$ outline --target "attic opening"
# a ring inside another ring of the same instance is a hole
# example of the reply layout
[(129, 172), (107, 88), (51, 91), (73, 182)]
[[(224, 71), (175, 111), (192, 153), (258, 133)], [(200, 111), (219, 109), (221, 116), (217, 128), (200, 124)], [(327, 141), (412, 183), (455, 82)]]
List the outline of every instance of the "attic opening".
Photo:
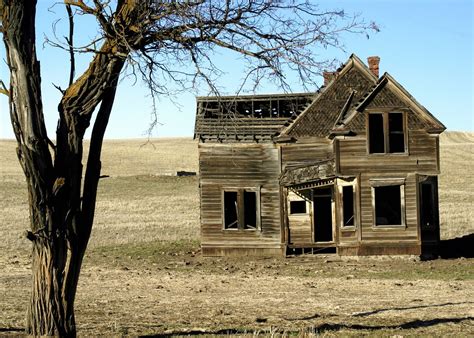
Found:
[(297, 97), (267, 97), (263, 98), (255, 97), (243, 97), (218, 99), (212, 98), (208, 100), (204, 100), (199, 103), (200, 114), (206, 119), (225, 118), (288, 118), (296, 116), (300, 113), (312, 102), (312, 97), (308, 96)]

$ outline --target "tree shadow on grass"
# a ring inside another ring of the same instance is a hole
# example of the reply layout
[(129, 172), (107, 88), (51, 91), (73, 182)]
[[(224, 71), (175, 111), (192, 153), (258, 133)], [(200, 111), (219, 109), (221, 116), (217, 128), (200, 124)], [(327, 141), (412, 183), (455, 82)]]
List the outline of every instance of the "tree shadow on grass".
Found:
[(362, 312), (351, 315), (354, 317), (362, 317), (369, 316), (371, 315), (389, 311), (399, 311), (416, 309), (441, 307), (454, 305), (473, 304), (474, 304), (474, 302), (468, 301), (464, 302), (450, 302), (439, 304), (420, 305), (403, 307), (397, 307), (380, 309), (366, 312)]
[(424, 328), (436, 325), (449, 323), (451, 324), (455, 324), (466, 321), (470, 321), (474, 320), (474, 317), (455, 317), (453, 318), (437, 318), (425, 320), (415, 320), (400, 324), (390, 325), (379, 325), (371, 326), (373, 325), (351, 324), (331, 323), (323, 324), (315, 328), (318, 332), (334, 330), (335, 331), (343, 329), (358, 330), (371, 330), (410, 329)]
[(326, 331), (355, 330), (374, 331), (381, 330), (400, 329), (404, 330), (409, 329), (425, 328), (441, 324), (456, 324), (461, 322), (474, 320), (474, 317), (456, 317), (452, 318), (438, 318), (426, 320), (415, 320), (400, 324), (390, 325), (372, 325), (356, 324), (334, 323), (326, 323), (297, 331), (277, 330), (270, 331), (246, 329), (237, 329), (231, 328), (215, 330), (196, 329), (171, 331), (161, 334), (144, 335), (138, 337), (162, 337), (164, 338), (177, 336), (200, 335), (261, 335), (267, 335), (270, 333), (274, 334), (299, 335), (305, 332), (313, 332), (321, 334)]
[(472, 233), (464, 236), (446, 240), (441, 240), (439, 244), (439, 254), (440, 258), (446, 259), (453, 258), (474, 258), (474, 233)]

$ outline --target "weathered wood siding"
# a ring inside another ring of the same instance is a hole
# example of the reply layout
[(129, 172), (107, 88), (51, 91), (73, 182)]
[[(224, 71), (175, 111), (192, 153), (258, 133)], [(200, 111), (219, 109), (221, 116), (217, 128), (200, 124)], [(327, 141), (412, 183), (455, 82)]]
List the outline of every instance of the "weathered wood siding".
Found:
[[(274, 144), (232, 144), (200, 143), (199, 148), (200, 180), (201, 210), (201, 242), (204, 253), (207, 249), (209, 254), (225, 254), (225, 248), (258, 249), (281, 249), (280, 192), (279, 180), (280, 170), (279, 150)], [(260, 230), (223, 230), (223, 191), (227, 188), (259, 188), (260, 194)]]
[(281, 145), (282, 169), (283, 170), (290, 167), (295, 167), (309, 165), (319, 161), (327, 160), (334, 157), (333, 145), (330, 140), (322, 138), (317, 138), (313, 139), (307, 139), (305, 143), (298, 143)]
[(365, 134), (360, 134), (356, 137), (350, 137), (336, 140), (339, 151), (337, 155), (337, 166), (341, 175), (355, 175), (359, 173), (373, 173), (376, 175), (386, 173), (405, 173), (414, 172), (435, 174), (439, 173), (439, 157), (438, 136), (431, 135), (421, 130), (410, 130), (408, 133), (408, 154), (368, 154), (367, 147), (367, 139)]
[[(359, 248), (357, 254), (392, 253), (409, 253), (418, 254), (416, 248), (420, 243), (418, 224), (417, 173), (439, 173), (438, 150), (438, 137), (430, 135), (424, 131), (411, 129), (408, 133), (408, 154), (367, 154), (367, 141), (365, 133), (357, 137), (336, 140), (339, 151), (337, 158), (338, 166), (340, 174), (348, 176), (361, 174), (360, 186), (361, 220), (360, 232), (355, 238), (356, 232), (340, 231), (340, 241), (342, 245), (351, 246), (367, 246), (378, 247), (380, 251), (374, 250), (365, 252)], [(406, 227), (374, 227), (371, 184), (369, 180), (375, 178), (405, 178), (405, 213)], [(382, 249), (388, 242), (393, 248), (392, 250)], [(356, 240), (361, 241), (357, 245)]]
[[(289, 233), (288, 244), (296, 246), (300, 246), (304, 244), (312, 243), (313, 239), (312, 222), (312, 207), (313, 207), (311, 202), (303, 199), (292, 192), (288, 192), (287, 209), (287, 217), (288, 227)], [(306, 205), (306, 214), (291, 214), (289, 205), (291, 201), (295, 201), (297, 200), (304, 201)]]

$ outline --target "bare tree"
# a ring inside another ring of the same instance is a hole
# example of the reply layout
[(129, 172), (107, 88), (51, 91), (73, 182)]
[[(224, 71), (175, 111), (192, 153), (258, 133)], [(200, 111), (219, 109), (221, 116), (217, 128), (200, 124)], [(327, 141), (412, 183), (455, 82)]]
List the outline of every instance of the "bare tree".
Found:
[[(323, 11), (308, 2), (258, 0), (254, 1), (234, 0), (221, 1), (85, 0), (65, 0), (70, 32), (64, 43), (57, 41), (52, 43), (67, 50), (70, 56), (69, 86), (62, 93), (58, 108), (59, 117), (55, 144), (48, 138), (43, 116), (40, 65), (36, 57), (35, 14), (36, 0), (0, 0), (0, 12), (8, 65), (10, 70), (10, 87), (1, 91), (9, 96), (11, 120), (18, 146), (17, 155), (27, 180), (31, 225), (25, 236), (32, 242), (33, 287), (27, 315), (27, 333), (35, 335), (75, 336), (74, 302), (81, 266), (93, 225), (96, 197), (101, 167), (100, 157), (103, 139), (113, 104), (120, 75), (127, 64), (133, 74), (141, 76), (148, 86), (152, 95), (169, 94), (170, 84), (181, 90), (191, 89), (204, 81), (215, 92), (215, 76), (221, 72), (213, 63), (212, 52), (218, 49), (230, 50), (244, 57), (248, 67), (244, 81), (256, 85), (263, 79), (273, 80), (283, 88), (288, 89), (285, 74), (293, 71), (305, 85), (314, 85), (316, 76), (329, 64), (314, 53), (317, 47), (343, 47), (339, 39), (342, 32), (362, 33), (377, 28), (339, 11)], [(83, 15), (93, 15), (100, 26), (99, 37), (86, 46), (78, 47), (73, 44), (74, 19)], [(75, 77), (75, 52), (90, 52), (93, 56), (87, 69), (80, 77)], [(84, 170), (82, 161), (84, 136), (95, 111), (96, 117), (92, 130), (90, 148)]]

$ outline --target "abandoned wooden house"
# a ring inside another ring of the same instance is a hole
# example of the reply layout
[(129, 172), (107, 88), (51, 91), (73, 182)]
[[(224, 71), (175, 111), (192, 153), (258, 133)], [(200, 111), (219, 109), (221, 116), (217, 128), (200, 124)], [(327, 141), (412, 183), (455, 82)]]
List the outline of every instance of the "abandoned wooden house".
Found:
[(233, 97), (198, 97), (195, 136), (199, 141), (199, 165), (201, 241), (203, 255), (254, 254), (266, 255), (317, 252), (331, 250), (341, 255), (364, 255), (401, 254), (420, 255), (436, 248), (439, 238), (438, 195), (437, 176), (440, 172), (439, 153), (439, 135), (446, 128), (407, 92), (393, 77), (386, 73), (379, 77), (379, 57), (368, 57), (368, 66), (353, 54), (337, 71), (324, 73), (325, 85), (316, 93), (241, 96)]

